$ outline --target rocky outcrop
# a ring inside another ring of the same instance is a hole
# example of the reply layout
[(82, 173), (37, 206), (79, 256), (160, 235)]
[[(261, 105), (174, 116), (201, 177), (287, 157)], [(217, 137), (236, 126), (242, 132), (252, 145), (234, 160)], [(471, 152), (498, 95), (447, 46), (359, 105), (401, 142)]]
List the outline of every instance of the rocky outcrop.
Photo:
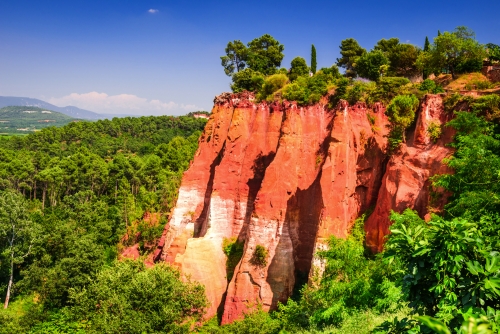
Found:
[[(429, 176), (446, 171), (440, 162), (450, 151), (443, 146), (452, 135), (445, 131), (438, 143), (430, 142), (426, 130), (430, 120), (438, 120), (443, 125), (446, 121), (440, 96), (429, 96), (423, 103), (413, 138), (400, 151), (389, 158), (386, 154), (388, 123), (383, 106), (377, 104), (370, 108), (360, 103), (350, 107), (344, 100), (332, 110), (322, 103), (302, 108), (293, 103), (255, 103), (251, 93), (232, 94), (224, 93), (214, 100), (214, 108), (199, 143), (199, 148), (189, 169), (184, 175), (177, 203), (162, 239), (163, 246), (159, 258), (178, 266), (183, 273), (204, 284), (211, 304), (207, 317), (221, 311), (223, 324), (238, 318), (250, 307), (259, 303), (266, 310), (274, 308), (278, 301), (286, 301), (294, 289), (305, 283), (312, 269), (315, 250), (324, 247), (325, 239), (331, 235), (345, 238), (354, 220), (369, 208), (376, 208), (366, 226), (369, 244), (375, 250), (381, 249), (388, 226), (388, 216), (391, 209), (416, 208), (422, 216), (428, 212)], [(244, 252), (229, 283), (226, 268), (226, 257), (222, 250), (223, 239), (232, 237), (244, 243)], [(266, 251), (266, 261), (256, 261), (255, 251), (260, 244)], [(415, 181), (407, 181), (410, 174)]]
[[(400, 146), (397, 152), (390, 157), (382, 184), (377, 197), (377, 204), (374, 211), (367, 220), (365, 224), (367, 246), (376, 251), (382, 251), (385, 236), (389, 233), (390, 222), (388, 216), (391, 210), (401, 212), (408, 208), (416, 210), (422, 218), (430, 212), (442, 210), (448, 195), (439, 189), (432, 189), (430, 179), (433, 175), (453, 172), (447, 166), (443, 164), (443, 160), (452, 154), (452, 150), (447, 144), (451, 143), (454, 133), (453, 129), (445, 126), (453, 115), (444, 111), (442, 97), (438, 95), (427, 95), (421, 103), (415, 128), (407, 143)], [(434, 141), (429, 137), (428, 129), (431, 124), (440, 126), (441, 136)]]

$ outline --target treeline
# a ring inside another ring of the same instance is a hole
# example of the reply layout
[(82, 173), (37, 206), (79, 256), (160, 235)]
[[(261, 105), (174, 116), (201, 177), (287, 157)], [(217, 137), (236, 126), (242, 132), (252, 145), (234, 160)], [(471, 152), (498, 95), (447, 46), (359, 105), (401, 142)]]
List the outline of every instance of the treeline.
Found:
[[(342, 78), (349, 78), (349, 88), (358, 84), (358, 91), (360, 86), (378, 85), (381, 78), (399, 77), (415, 80), (422, 76), (424, 80), (431, 74), (451, 73), (454, 80), (458, 74), (480, 71), (485, 58), (494, 63), (500, 61), (500, 47), (491, 43), (484, 45), (478, 42), (473, 31), (466, 27), (457, 27), (453, 32), (438, 33), (431, 44), (426, 36), (423, 49), (412, 44), (400, 42), (398, 38), (380, 39), (369, 52), (351, 37), (340, 42), (340, 56), (331, 68), (322, 68), (316, 72), (316, 48), (312, 45), (310, 67), (304, 58), (298, 56), (292, 60), (289, 68), (280, 68), (283, 57), (284, 45), (267, 34), (253, 40), (246, 45), (238, 40), (229, 42), (225, 50), (226, 54), (221, 57), (225, 73), (232, 78), (232, 91), (239, 92), (244, 90), (256, 92), (259, 100), (285, 99), (304, 104), (315, 103), (328, 92), (342, 89)], [(340, 75), (339, 68), (344, 69), (344, 74)]]
[[(206, 301), (200, 285), (181, 283), (177, 271), (167, 266), (159, 266), (153, 270), (147, 270), (141, 263), (115, 262), (122, 248), (138, 242), (143, 255), (153, 249), (167, 219), (167, 214), (175, 203), (183, 171), (187, 169), (197, 147), (198, 138), (206, 123), (204, 118), (160, 116), (162, 117), (118, 118), (93, 122), (78, 122), (59, 128), (52, 127), (24, 137), (0, 138), (0, 293), (6, 309), (0, 313), (0, 333), (29, 332), (63, 332), (68, 333), (85, 331), (122, 332), (123, 324), (118, 315), (114, 324), (109, 318), (98, 320), (104, 305), (95, 310), (95, 305), (102, 303), (94, 298), (107, 294), (102, 288), (121, 287), (128, 304), (120, 304), (119, 308), (135, 320), (131, 332), (135, 326), (161, 326), (165, 331), (189, 329), (189, 319), (199, 319)], [(173, 314), (164, 317), (155, 325), (143, 318), (143, 324), (137, 319), (143, 312), (137, 304), (147, 304), (142, 295), (137, 295), (135, 303), (129, 289), (146, 294), (147, 285), (137, 291), (129, 285), (146, 283), (162, 285), (148, 297), (150, 303), (163, 303), (170, 299)], [(110, 312), (114, 314), (117, 304), (112, 302)]]

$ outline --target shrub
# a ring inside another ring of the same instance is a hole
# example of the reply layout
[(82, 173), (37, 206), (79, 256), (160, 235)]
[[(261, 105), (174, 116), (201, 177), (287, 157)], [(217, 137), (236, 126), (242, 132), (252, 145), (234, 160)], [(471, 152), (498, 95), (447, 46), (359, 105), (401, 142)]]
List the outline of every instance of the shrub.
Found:
[(241, 259), (243, 255), (244, 246), (244, 242), (239, 242), (235, 236), (231, 238), (224, 238), (222, 246), (223, 247), (223, 251), (227, 257), (226, 268), (226, 273), (228, 282), (231, 280), (234, 274), (234, 270)]
[(402, 77), (383, 77), (377, 82), (377, 86), (373, 94), (373, 100), (382, 102), (387, 103), (399, 94), (400, 94), (402, 87), (403, 87), (411, 82), (407, 79)]
[(304, 105), (312, 103), (316, 103), (320, 100), (322, 96), (326, 95), (328, 91), (328, 86), (332, 81), (331, 75), (326, 74), (319, 70), (316, 75), (309, 77), (302, 76), (297, 78), (294, 82), (288, 85), (283, 88), (283, 98), (292, 101), (296, 101), (300, 105)]
[(423, 81), (418, 87), (419, 90), (422, 91), (434, 94), (436, 94), (444, 92), (444, 89), (440, 86), (436, 84), (433, 80), (427, 79)]
[(330, 107), (336, 107), (337, 103), (342, 99), (345, 99), (350, 80), (344, 77), (342, 77), (337, 80), (336, 85), (335, 93), (330, 97)]
[(291, 101), (295, 101), (300, 104), (306, 104), (308, 100), (309, 94), (307, 87), (307, 84), (303, 83), (308, 79), (302, 77), (294, 82), (284, 87), (282, 95), (284, 99)]
[(266, 266), (267, 262), (268, 251), (267, 250), (264, 246), (258, 244), (256, 246), (251, 260), (252, 264), (263, 267)]
[(302, 298), (298, 301), (289, 299), (286, 305), (278, 305), (279, 311), (276, 316), (281, 319), (285, 327), (293, 332), (299, 332), (301, 327), (323, 328), (327, 326), (340, 326), (348, 319), (362, 312), (371, 310), (374, 314), (396, 311), (404, 306), (402, 300), (403, 296), (400, 289), (395, 284), (397, 276), (397, 264), (388, 265), (379, 257), (373, 257), (364, 247), (364, 216), (357, 219), (347, 239), (332, 237), (328, 240), (328, 249), (318, 252), (317, 256), (326, 262), (325, 270), (319, 283), (315, 285), (305, 285), (302, 289)]
[(249, 68), (243, 70), (233, 74), (232, 79), (233, 83), (230, 88), (236, 93), (241, 92), (246, 90), (254, 92), (259, 91), (264, 83), (264, 76), (260, 73)]
[(440, 137), (442, 132), (441, 128), (441, 124), (437, 121), (432, 121), (428, 124), (427, 131), (427, 132), (429, 136), (433, 142), (437, 142), (437, 141)]
[(330, 76), (332, 80), (335, 79), (340, 78), (341, 76), (340, 72), (337, 66), (335, 65), (330, 66), (332, 67), (326, 68), (321, 68), (320, 71), (326, 75)]
[(256, 98), (260, 101), (265, 100), (272, 101), (274, 97), (274, 93), (281, 89), (285, 86), (288, 81), (286, 74), (279, 74), (271, 75), (265, 79), (263, 84)]
[(386, 113), (391, 123), (392, 130), (390, 131), (401, 135), (403, 143), (405, 140), (405, 131), (407, 127), (411, 125), (414, 120), (415, 116), (415, 112), (419, 104), (419, 100), (413, 95), (399, 95), (394, 98), (390, 103), (387, 108)]

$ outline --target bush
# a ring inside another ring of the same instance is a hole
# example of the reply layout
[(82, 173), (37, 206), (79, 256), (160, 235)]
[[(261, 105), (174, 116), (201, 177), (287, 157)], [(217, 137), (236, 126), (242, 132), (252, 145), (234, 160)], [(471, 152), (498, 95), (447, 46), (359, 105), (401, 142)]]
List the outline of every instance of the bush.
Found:
[(415, 116), (415, 112), (419, 104), (419, 101), (416, 96), (412, 95), (398, 95), (391, 101), (386, 110), (386, 114), (388, 117), (392, 127), (391, 132), (394, 135), (401, 135), (403, 143), (405, 140), (405, 131), (411, 124), (414, 120)]
[(426, 78), (418, 87), (418, 89), (421, 91), (433, 94), (436, 94), (444, 92), (444, 89), (440, 86), (436, 84), (433, 80), (427, 79)]
[(226, 268), (227, 281), (231, 280), (234, 274), (234, 270), (241, 259), (243, 255), (244, 243), (238, 241), (236, 237), (230, 238), (224, 238), (222, 248), (223, 246), (223, 251), (227, 257)]
[(264, 76), (260, 73), (249, 68), (243, 70), (233, 74), (232, 79), (233, 83), (230, 88), (236, 93), (244, 91), (250, 91), (254, 92), (259, 91), (264, 83)]
[(273, 101), (274, 93), (278, 91), (284, 87), (288, 81), (286, 74), (279, 74), (271, 75), (265, 79), (263, 84), (257, 96), (257, 100), (261, 101), (266, 100), (270, 102)]
[(441, 129), (441, 125), (439, 122), (435, 121), (431, 121), (428, 125), (427, 130), (427, 132), (429, 136), (433, 142), (437, 142), (437, 141), (440, 137), (442, 132)]
[(256, 245), (253, 255), (251, 260), (252, 264), (263, 267), (267, 265), (267, 260), (268, 252), (266, 248), (264, 246), (260, 245)]
[(299, 77), (292, 83), (283, 88), (283, 98), (290, 101), (296, 101), (300, 105), (304, 105), (319, 102), (322, 96), (326, 95), (328, 91), (328, 86), (333, 80), (331, 75), (323, 73), (322, 71), (318, 71), (313, 77)]
[(383, 77), (377, 82), (377, 86), (373, 94), (372, 100), (377, 101), (381, 102), (388, 103), (395, 97), (401, 93), (402, 88), (406, 85), (410, 84), (409, 80), (403, 77)]
[(323, 328), (327, 326), (340, 326), (348, 319), (362, 312), (370, 310), (375, 314), (379, 314), (387, 312), (395, 312), (404, 306), (401, 290), (395, 284), (397, 277), (397, 264), (388, 265), (379, 257), (373, 257), (364, 247), (364, 217), (360, 217), (356, 222), (347, 239), (337, 238), (333, 236), (328, 240), (328, 249), (320, 252), (316, 255), (326, 262), (325, 270), (319, 283), (304, 286), (301, 291), (303, 297), (298, 301), (289, 300), (286, 305), (279, 305), (279, 310), (276, 315), (283, 323), (286, 329), (296, 332), (301, 328)]

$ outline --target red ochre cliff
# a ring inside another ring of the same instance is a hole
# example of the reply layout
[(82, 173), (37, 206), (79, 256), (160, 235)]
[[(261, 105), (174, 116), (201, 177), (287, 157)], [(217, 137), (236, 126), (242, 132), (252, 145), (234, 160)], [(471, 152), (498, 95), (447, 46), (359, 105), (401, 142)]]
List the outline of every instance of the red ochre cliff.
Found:
[[(296, 285), (304, 284), (312, 270), (321, 270), (321, 264), (313, 259), (315, 250), (323, 248), (329, 235), (345, 237), (355, 219), (370, 208), (375, 209), (366, 223), (367, 245), (374, 250), (382, 250), (384, 237), (388, 232), (390, 210), (402, 211), (408, 207), (416, 209), (423, 218), (434, 207), (439, 208), (443, 203), (430, 203), (429, 176), (449, 172), (441, 160), (452, 153), (445, 144), (450, 142), (453, 134), (447, 129), (436, 143), (427, 136), (427, 126), (432, 122), (447, 123), (440, 95), (427, 95), (421, 104), (416, 125), (405, 146), (389, 157), (386, 153), (388, 121), (382, 105), (376, 104), (371, 108), (361, 103), (351, 106), (342, 100), (333, 111), (321, 103), (302, 108), (293, 103), (255, 103), (252, 93), (229, 94), (225, 93), (215, 98), (212, 113), (199, 142), (199, 148), (189, 169), (184, 174), (178, 200), (155, 257), (178, 266), (182, 273), (205, 285), (207, 296), (211, 304), (206, 317), (222, 312), (222, 322), (227, 323), (239, 318), (250, 308), (260, 303), (264, 310), (275, 308), (278, 301), (286, 301)], [(229, 283), (226, 274), (226, 257), (222, 248), (223, 239), (235, 237), (244, 244), (244, 253)], [(266, 265), (257, 264), (253, 255), (258, 244), (267, 250)]]

